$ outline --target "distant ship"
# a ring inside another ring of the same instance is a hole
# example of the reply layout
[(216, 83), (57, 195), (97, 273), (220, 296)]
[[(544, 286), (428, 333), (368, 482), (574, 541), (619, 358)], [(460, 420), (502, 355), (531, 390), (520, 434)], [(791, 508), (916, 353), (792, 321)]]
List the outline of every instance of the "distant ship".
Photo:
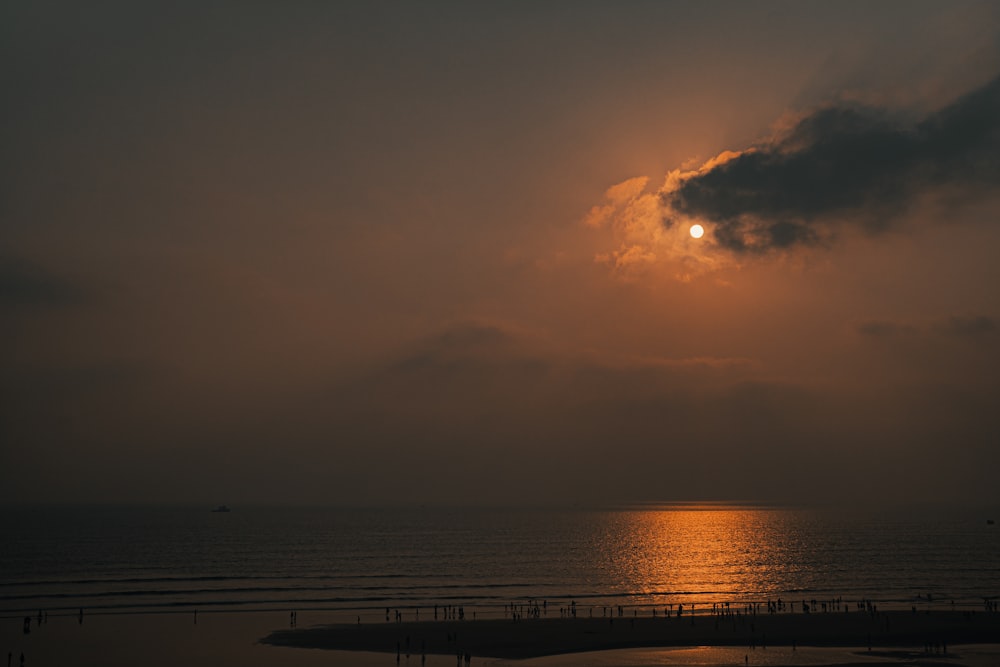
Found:
[(219, 505), (210, 511), (217, 513), (222, 513), (229, 512), (231, 511), (229, 507), (225, 505)]

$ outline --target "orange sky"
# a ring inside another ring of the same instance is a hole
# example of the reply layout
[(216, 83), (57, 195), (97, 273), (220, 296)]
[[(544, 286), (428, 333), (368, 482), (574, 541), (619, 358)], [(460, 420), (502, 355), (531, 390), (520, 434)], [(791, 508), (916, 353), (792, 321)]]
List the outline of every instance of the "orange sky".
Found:
[[(12, 101), (3, 111), (0, 203), (0, 466), (9, 473), (0, 502), (577, 503), (709, 498), (799, 502), (884, 501), (995, 501), (1000, 316), (997, 140), (995, 80), (1000, 68), (1000, 14), (991, 3), (698, 3), (467, 5), (462, 3), (349, 5), (290, 8), (244, 2), (225, 9), (124, 4), (24, 6), (0, 9), (1, 70)], [(775, 239), (775, 246), (738, 249), (724, 231)], [(699, 242), (686, 233), (693, 220), (709, 230)], [(773, 167), (791, 154), (806, 168)], [(830, 120), (823, 110), (844, 111), (851, 123)], [(981, 134), (966, 135), (984, 108)], [(967, 114), (949, 125), (948, 108)]]

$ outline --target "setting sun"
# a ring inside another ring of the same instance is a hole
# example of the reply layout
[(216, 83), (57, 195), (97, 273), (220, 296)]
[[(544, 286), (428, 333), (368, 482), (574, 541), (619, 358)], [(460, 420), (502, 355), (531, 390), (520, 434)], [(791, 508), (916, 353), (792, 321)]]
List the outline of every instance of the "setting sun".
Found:
[(701, 238), (704, 234), (704, 228), (699, 224), (693, 224), (690, 229), (690, 234), (693, 238), (697, 239)]

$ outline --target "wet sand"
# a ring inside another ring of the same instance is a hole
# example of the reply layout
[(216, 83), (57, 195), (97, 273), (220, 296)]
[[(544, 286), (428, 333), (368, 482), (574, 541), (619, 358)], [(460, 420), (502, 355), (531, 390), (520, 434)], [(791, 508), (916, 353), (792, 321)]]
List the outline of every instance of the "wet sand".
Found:
[(755, 652), (777, 647), (866, 647), (909, 647), (915, 655), (923, 655), (926, 649), (944, 659), (946, 649), (954, 653), (956, 645), (995, 643), (1000, 637), (1000, 613), (934, 611), (917, 613), (898, 611), (871, 613), (859, 611), (804, 614), (676, 617), (550, 618), (520, 620), (439, 621), (315, 626), (276, 631), (261, 640), (266, 645), (291, 647), (410, 654), (465, 655), (509, 659), (523, 659), (574, 653), (655, 647), (742, 647)]
[(794, 650), (789, 647), (750, 650), (745, 647), (713, 647), (709, 646), (674, 648), (625, 649), (586, 653), (579, 653), (520, 660), (486, 659), (481, 663), (490, 667), (736, 667), (743, 665), (753, 667), (996, 667), (1000, 662), (1000, 645), (960, 645), (946, 655), (901, 648), (867, 650), (859, 647), (800, 647)]

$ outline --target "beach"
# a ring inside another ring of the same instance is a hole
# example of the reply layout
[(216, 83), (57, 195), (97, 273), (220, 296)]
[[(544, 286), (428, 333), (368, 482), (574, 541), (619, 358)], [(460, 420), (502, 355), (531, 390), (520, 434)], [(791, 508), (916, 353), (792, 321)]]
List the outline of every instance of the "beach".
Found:
[(433, 667), (461, 664), (520, 667), (638, 667), (648, 665), (851, 665), (876, 664), (983, 667), (1000, 664), (1000, 638), (1000, 614), (963, 612), (795, 613), (750, 616), (678, 618), (651, 617), (498, 619), (344, 623), (342, 613), (299, 612), (297, 626), (290, 627), (288, 610), (261, 612), (226, 612), (194, 613), (110, 614), (86, 615), (82, 624), (74, 615), (53, 616), (24, 635), (20, 619), (4, 617), (0, 634), (0, 652), (9, 653), (16, 667), (23, 652), (26, 667), (61, 665), (114, 667), (141, 664), (151, 667), (208, 666), (259, 667), (276, 664), (296, 666), (389, 667), (399, 665)]

